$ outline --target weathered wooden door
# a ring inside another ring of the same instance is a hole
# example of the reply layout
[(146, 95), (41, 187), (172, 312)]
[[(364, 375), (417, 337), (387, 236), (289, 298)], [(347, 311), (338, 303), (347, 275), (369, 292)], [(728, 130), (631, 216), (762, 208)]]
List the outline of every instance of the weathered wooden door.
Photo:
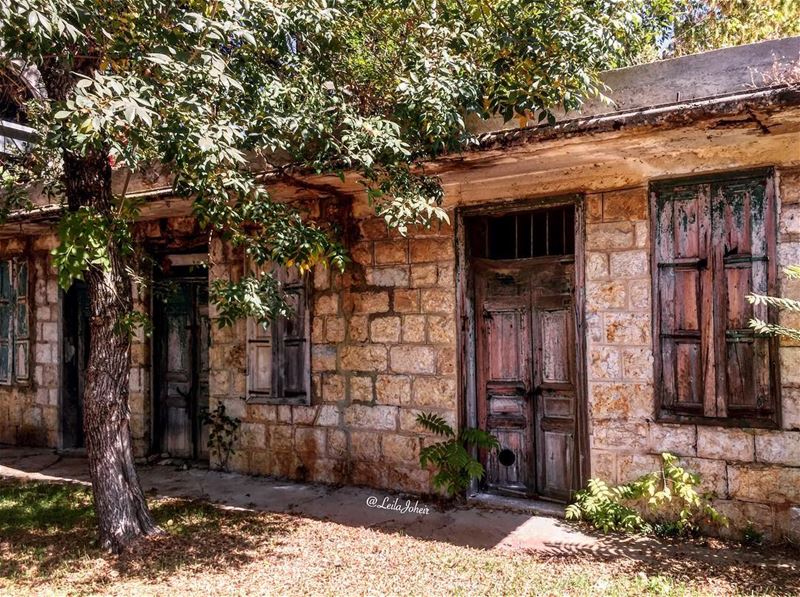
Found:
[(82, 281), (76, 280), (65, 294), (63, 299), (62, 358), (62, 393), (61, 402), (62, 448), (84, 448), (83, 419), (83, 403), (85, 374), (89, 351), (89, 307), (86, 286)]
[(466, 394), (475, 398), (466, 408), (474, 407), (478, 425), (498, 437), (501, 449), (480, 455), (487, 472), (483, 484), (493, 491), (565, 501), (581, 482), (579, 443), (579, 379), (583, 378), (577, 364), (583, 348), (577, 337), (578, 310), (575, 301), (577, 219), (576, 202), (568, 201), (529, 211), (470, 216), (463, 219), (466, 262), (469, 266), (465, 311), (473, 316), (465, 321)]
[(207, 433), (202, 422), (202, 413), (208, 406), (208, 358), (209, 334), (207, 280), (203, 278), (174, 278), (164, 282), (155, 302), (156, 306), (155, 370), (156, 376), (155, 390), (157, 395), (157, 450), (173, 457), (200, 459), (207, 458)]
[(483, 456), (486, 472), (485, 483), (491, 489), (514, 494), (536, 496), (565, 501), (577, 487), (576, 423), (577, 419), (575, 315), (573, 301), (574, 265), (572, 259), (548, 258), (495, 261), (478, 258), (473, 265), (475, 281), (477, 409), (479, 425), (494, 434), (500, 442), (501, 450)]

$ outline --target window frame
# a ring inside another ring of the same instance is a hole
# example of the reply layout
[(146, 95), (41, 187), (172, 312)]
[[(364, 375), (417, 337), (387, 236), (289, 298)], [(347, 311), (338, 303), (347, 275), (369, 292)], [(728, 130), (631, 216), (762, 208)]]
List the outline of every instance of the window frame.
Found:
[[(661, 381), (663, 373), (660, 294), (658, 221), (659, 217), (658, 190), (683, 185), (722, 184), (738, 180), (762, 178), (765, 182), (765, 206), (764, 223), (766, 250), (767, 294), (773, 296), (777, 293), (778, 265), (777, 237), (778, 233), (778, 200), (774, 169), (770, 168), (736, 171), (689, 177), (663, 179), (650, 182), (648, 192), (651, 287), (652, 344), (654, 360), (654, 390), (656, 421), (667, 423), (680, 423), (710, 426), (778, 429), (781, 425), (782, 398), (781, 394), (779, 340), (776, 336), (767, 339), (771, 396), (774, 402), (772, 413), (767, 416), (709, 416), (705, 414), (682, 413), (665, 406), (664, 385)], [(706, 341), (701, 334), (700, 345), (707, 343), (712, 347), (719, 342), (718, 329), (723, 317), (715, 310), (711, 313), (713, 338)], [(712, 276), (712, 297), (717, 298), (719, 287), (718, 274)], [(778, 315), (776, 308), (767, 307), (768, 321), (777, 321)], [(717, 370), (714, 385), (717, 394), (720, 393)]]
[[(246, 325), (245, 351), (246, 367), (246, 403), (251, 404), (288, 405), (311, 405), (311, 292), (312, 286), (310, 273), (303, 274), (300, 283), (286, 284), (285, 270), (280, 267), (279, 278), (281, 285), (295, 290), (300, 289), (305, 299), (303, 306), (304, 313), (302, 322), (304, 343), (302, 357), (304, 362), (302, 377), (305, 393), (301, 395), (284, 396), (279, 390), (284, 387), (284, 381), (279, 375), (282, 366), (280, 345), (282, 341), (279, 336), (284, 327), (279, 319), (269, 323), (269, 339), (258, 340), (258, 327), (264, 327), (253, 318), (247, 318)], [(270, 391), (254, 390), (252, 372), (252, 353), (251, 347), (255, 345), (270, 346)], [(245, 272), (251, 271), (251, 265), (245, 262)], [(279, 356), (275, 358), (277, 352)]]
[[(9, 295), (7, 302), (9, 322), (8, 335), (6, 339), (8, 346), (8, 367), (7, 378), (0, 378), (0, 386), (28, 385), (31, 381), (31, 289), (30, 263), (26, 257), (8, 257), (0, 260), (7, 268), (8, 273)], [(26, 330), (25, 334), (20, 335), (17, 328), (20, 307), (24, 309), (25, 313)], [(20, 284), (18, 278), (20, 271), (24, 267), (25, 273), (24, 296), (19, 293)], [(24, 374), (20, 374), (19, 359), (21, 353), (24, 360)]]

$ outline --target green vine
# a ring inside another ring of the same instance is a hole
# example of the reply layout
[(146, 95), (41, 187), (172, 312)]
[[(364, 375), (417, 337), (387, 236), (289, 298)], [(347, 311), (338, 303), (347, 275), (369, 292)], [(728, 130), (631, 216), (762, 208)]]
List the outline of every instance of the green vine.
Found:
[(688, 472), (676, 464), (678, 458), (668, 453), (662, 453), (660, 470), (646, 474), (634, 481), (613, 487), (598, 479), (590, 479), (586, 488), (576, 493), (574, 502), (565, 508), (567, 520), (583, 521), (604, 532), (615, 532), (669, 535), (690, 535), (698, 532), (702, 522), (727, 526), (728, 520), (712, 506), (708, 496), (698, 493), (699, 475)]

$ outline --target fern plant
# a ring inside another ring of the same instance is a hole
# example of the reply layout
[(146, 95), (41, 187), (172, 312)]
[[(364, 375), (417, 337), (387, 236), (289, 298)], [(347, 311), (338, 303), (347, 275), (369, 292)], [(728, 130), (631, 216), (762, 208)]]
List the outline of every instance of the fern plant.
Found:
[(499, 442), (495, 437), (486, 431), (474, 428), (467, 428), (456, 433), (443, 417), (432, 413), (420, 413), (417, 417), (417, 422), (425, 429), (439, 436), (445, 437), (444, 441), (425, 447), (420, 453), (420, 466), (425, 469), (430, 463), (438, 469), (432, 480), (435, 487), (444, 489), (450, 497), (466, 490), (472, 480), (481, 478), (485, 475), (484, 467), (470, 454), (473, 448), (491, 450), (499, 448)]
[(612, 487), (598, 479), (590, 479), (587, 488), (576, 493), (574, 502), (565, 508), (567, 520), (583, 520), (603, 532), (623, 532), (628, 533), (689, 535), (698, 531), (701, 521), (727, 526), (727, 519), (714, 509), (707, 495), (702, 495), (696, 491), (701, 479), (698, 474), (688, 472), (678, 465), (676, 456), (668, 453), (662, 453), (660, 470), (646, 474), (632, 482)]
[[(762, 295), (753, 293), (747, 296), (748, 301), (754, 305), (765, 305), (773, 307), (779, 310), (800, 313), (800, 300)], [(760, 319), (751, 319), (749, 324), (757, 333), (767, 335), (782, 335), (800, 341), (800, 330), (776, 324), (768, 323)], [(788, 278), (793, 279), (800, 279), (800, 265), (788, 266), (784, 271)]]

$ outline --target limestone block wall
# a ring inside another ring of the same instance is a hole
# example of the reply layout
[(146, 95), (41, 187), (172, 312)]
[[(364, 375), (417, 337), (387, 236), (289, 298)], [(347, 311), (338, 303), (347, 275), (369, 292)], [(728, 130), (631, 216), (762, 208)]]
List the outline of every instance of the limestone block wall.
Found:
[[(666, 451), (679, 455), (684, 465), (702, 475), (704, 487), (717, 495), (716, 506), (731, 519), (730, 534), (752, 523), (769, 537), (789, 536), (800, 537), (800, 354), (800, 343), (782, 340), (780, 351), (783, 419), (781, 431), (682, 424), (662, 424), (655, 421), (651, 319), (648, 202), (646, 185), (636, 188), (587, 195), (586, 262), (587, 363), (592, 476), (612, 482), (624, 482), (658, 467), (660, 453)], [(780, 218), (778, 255), (780, 267), (800, 262), (800, 171), (779, 171)], [(782, 279), (782, 294), (800, 297), (800, 284)], [(783, 323), (799, 326), (800, 318), (785, 315)]]
[[(245, 325), (212, 330), (211, 383), (212, 409), (218, 400), (224, 402), (228, 411), (243, 420), (239, 450), (230, 465), (237, 470), (332, 483), (349, 483), (420, 492), (430, 491), (430, 471), (419, 469), (419, 450), (431, 439), (415, 422), (418, 412), (437, 412), (454, 424), (456, 417), (455, 336), (455, 285), (452, 229), (447, 225), (406, 238), (389, 232), (381, 219), (366, 219), (359, 222), (359, 236), (351, 248), (352, 262), (344, 274), (318, 267), (314, 273), (312, 305), (312, 405), (306, 406), (252, 404), (244, 401), (246, 372)], [(211, 278), (240, 275), (242, 257), (233, 253), (219, 241), (212, 246)]]
[(34, 446), (56, 447), (59, 442), (59, 415), (60, 349), (59, 328), (60, 312), (59, 291), (49, 252), (55, 245), (56, 239), (53, 234), (35, 237), (21, 237), (0, 242), (0, 259), (28, 256), (31, 345), (29, 359), (31, 378), (29, 382), (0, 386), (0, 443)]

